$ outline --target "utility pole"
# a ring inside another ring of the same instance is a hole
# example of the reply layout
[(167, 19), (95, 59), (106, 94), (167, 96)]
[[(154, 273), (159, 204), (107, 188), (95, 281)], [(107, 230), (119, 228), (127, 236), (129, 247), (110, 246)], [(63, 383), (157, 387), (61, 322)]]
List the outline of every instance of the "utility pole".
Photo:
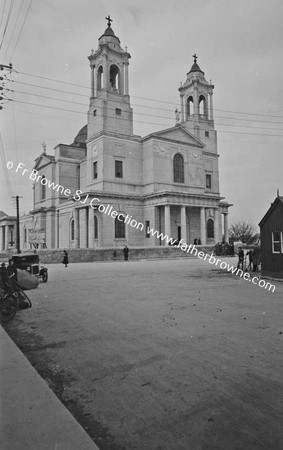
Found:
[(16, 198), (16, 202), (17, 220), (17, 226), (16, 230), (17, 242), (17, 251), (19, 255), (21, 253), (20, 246), (20, 225), (19, 208), (19, 198), (23, 198), (18, 196), (16, 196), (12, 198)]

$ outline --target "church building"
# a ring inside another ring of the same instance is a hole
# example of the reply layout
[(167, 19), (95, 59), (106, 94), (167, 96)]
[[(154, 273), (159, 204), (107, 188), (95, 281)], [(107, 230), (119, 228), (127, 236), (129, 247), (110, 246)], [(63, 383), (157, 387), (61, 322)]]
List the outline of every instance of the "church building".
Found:
[(99, 248), (129, 246), (149, 246), (170, 245), (167, 239), (162, 239), (161, 232), (169, 238), (189, 244), (197, 241), (203, 245), (213, 245), (224, 238), (228, 241), (228, 209), (230, 205), (220, 195), (217, 144), (217, 134), (214, 127), (213, 110), (213, 85), (205, 79), (205, 75), (199, 66), (195, 54), (193, 64), (179, 90), (180, 98), (180, 110), (175, 111), (176, 119), (170, 128), (142, 137), (133, 133), (133, 114), (129, 92), (129, 61), (131, 57), (127, 50), (122, 48), (119, 38), (115, 34), (108, 16), (108, 26), (98, 41), (98, 48), (88, 56), (91, 75), (90, 97), (87, 124), (79, 131), (72, 144), (58, 144), (54, 149), (54, 155), (48, 155), (45, 150), (36, 160), (31, 177), (34, 183), (33, 210), (21, 219), (22, 250), (36, 244), (41, 248)]

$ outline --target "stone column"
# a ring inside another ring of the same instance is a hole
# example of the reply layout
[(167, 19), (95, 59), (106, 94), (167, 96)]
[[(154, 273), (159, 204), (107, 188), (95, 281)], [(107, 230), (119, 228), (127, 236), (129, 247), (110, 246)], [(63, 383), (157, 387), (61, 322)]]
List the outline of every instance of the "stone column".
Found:
[(220, 214), (218, 209), (215, 209), (214, 220), (214, 236), (215, 244), (221, 241), (220, 237), (219, 236), (220, 232), (219, 234), (220, 219), (219, 216)]
[(184, 122), (185, 121), (184, 114), (184, 97), (182, 94), (180, 97), (181, 116), (181, 122)]
[(108, 90), (108, 81), (109, 77), (108, 70), (108, 63), (106, 55), (103, 62), (103, 88), (106, 90)]
[(94, 67), (94, 97), (97, 97), (97, 89), (98, 91), (97, 84), (97, 69), (98, 68)]
[(129, 95), (129, 79), (128, 68), (129, 64), (127, 61), (124, 65), (125, 75), (125, 85), (124, 87), (125, 95)]
[(225, 242), (229, 242), (228, 224), (228, 213), (225, 213), (224, 216), (224, 236)]
[(187, 242), (187, 231), (186, 214), (186, 206), (181, 206), (181, 239), (185, 242)]
[(95, 95), (94, 79), (94, 66), (91, 66), (91, 97), (94, 97)]
[(88, 208), (81, 208), (83, 209), (79, 209), (79, 225), (80, 223), (79, 230), (79, 236), (80, 248), (87, 248), (88, 244)]
[(79, 214), (79, 209), (75, 209), (74, 213), (75, 227), (75, 248), (79, 248), (80, 246), (80, 238), (79, 240), (80, 232)]
[(89, 240), (88, 244), (89, 248), (94, 248), (94, 212), (92, 208), (89, 208), (88, 217), (88, 221), (89, 233), (88, 231)]
[(201, 245), (206, 245), (206, 231), (205, 214), (205, 209), (206, 208), (202, 207), (200, 209), (200, 235)]
[(124, 75), (125, 69), (125, 64), (123, 64), (122, 74), (121, 72), (119, 72), (118, 79), (118, 86), (119, 94), (124, 95), (125, 74)]
[(209, 119), (212, 120), (213, 120), (213, 93), (211, 93), (213, 92), (209, 93), (210, 97), (210, 115)]
[(85, 228), (85, 247), (88, 248), (89, 246), (89, 208), (85, 208), (84, 210)]
[(9, 227), (7, 224), (5, 227), (5, 250), (8, 249), (9, 245), (10, 238), (9, 233)]
[[(170, 209), (170, 205), (165, 205), (165, 213), (164, 217), (165, 221), (165, 233), (168, 237), (170, 240), (171, 236), (171, 222)], [(168, 246), (168, 242), (166, 241), (165, 240), (165, 245)]]
[(3, 226), (1, 226), (0, 229), (0, 251), (4, 250), (3, 249)]

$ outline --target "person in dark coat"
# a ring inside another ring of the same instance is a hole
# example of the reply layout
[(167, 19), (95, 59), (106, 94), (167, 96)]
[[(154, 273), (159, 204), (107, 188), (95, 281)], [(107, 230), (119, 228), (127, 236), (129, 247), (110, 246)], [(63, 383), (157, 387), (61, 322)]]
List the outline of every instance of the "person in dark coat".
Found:
[(251, 248), (247, 253), (246, 255), (249, 257), (249, 261), (248, 270), (252, 270), (253, 258), (253, 251)]
[(67, 267), (69, 262), (68, 259), (68, 254), (66, 250), (64, 250), (62, 263), (66, 266), (64, 267)]
[(244, 257), (244, 252), (242, 248), (243, 247), (239, 247), (238, 254), (238, 263), (237, 268), (239, 269), (240, 267), (243, 271)]
[(253, 272), (257, 271), (261, 262), (261, 249), (258, 245), (254, 247), (253, 252)]
[(129, 249), (126, 244), (123, 250), (124, 256), (124, 260), (127, 261), (128, 261)]
[(11, 290), (11, 286), (9, 278), (9, 276), (5, 263), (2, 263), (0, 269), (0, 293), (3, 294), (4, 292), (8, 292)]

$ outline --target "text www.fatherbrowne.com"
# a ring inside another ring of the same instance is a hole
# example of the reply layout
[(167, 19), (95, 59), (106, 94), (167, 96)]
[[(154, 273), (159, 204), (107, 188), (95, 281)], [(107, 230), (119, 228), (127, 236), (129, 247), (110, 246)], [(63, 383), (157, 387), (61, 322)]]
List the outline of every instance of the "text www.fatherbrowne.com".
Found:
[(150, 228), (147, 228), (147, 234), (155, 237), (164, 241), (169, 245), (177, 244), (176, 246), (185, 252), (195, 256), (203, 260), (207, 260), (209, 263), (219, 267), (224, 270), (233, 274), (235, 274), (252, 283), (273, 292), (275, 291), (275, 285), (270, 283), (265, 280), (255, 276), (251, 276), (250, 272), (246, 272), (239, 268), (231, 265), (225, 261), (215, 257), (213, 253), (209, 254), (197, 249), (194, 244), (187, 245), (182, 239), (178, 242), (171, 237), (170, 239), (166, 234), (164, 234)]

